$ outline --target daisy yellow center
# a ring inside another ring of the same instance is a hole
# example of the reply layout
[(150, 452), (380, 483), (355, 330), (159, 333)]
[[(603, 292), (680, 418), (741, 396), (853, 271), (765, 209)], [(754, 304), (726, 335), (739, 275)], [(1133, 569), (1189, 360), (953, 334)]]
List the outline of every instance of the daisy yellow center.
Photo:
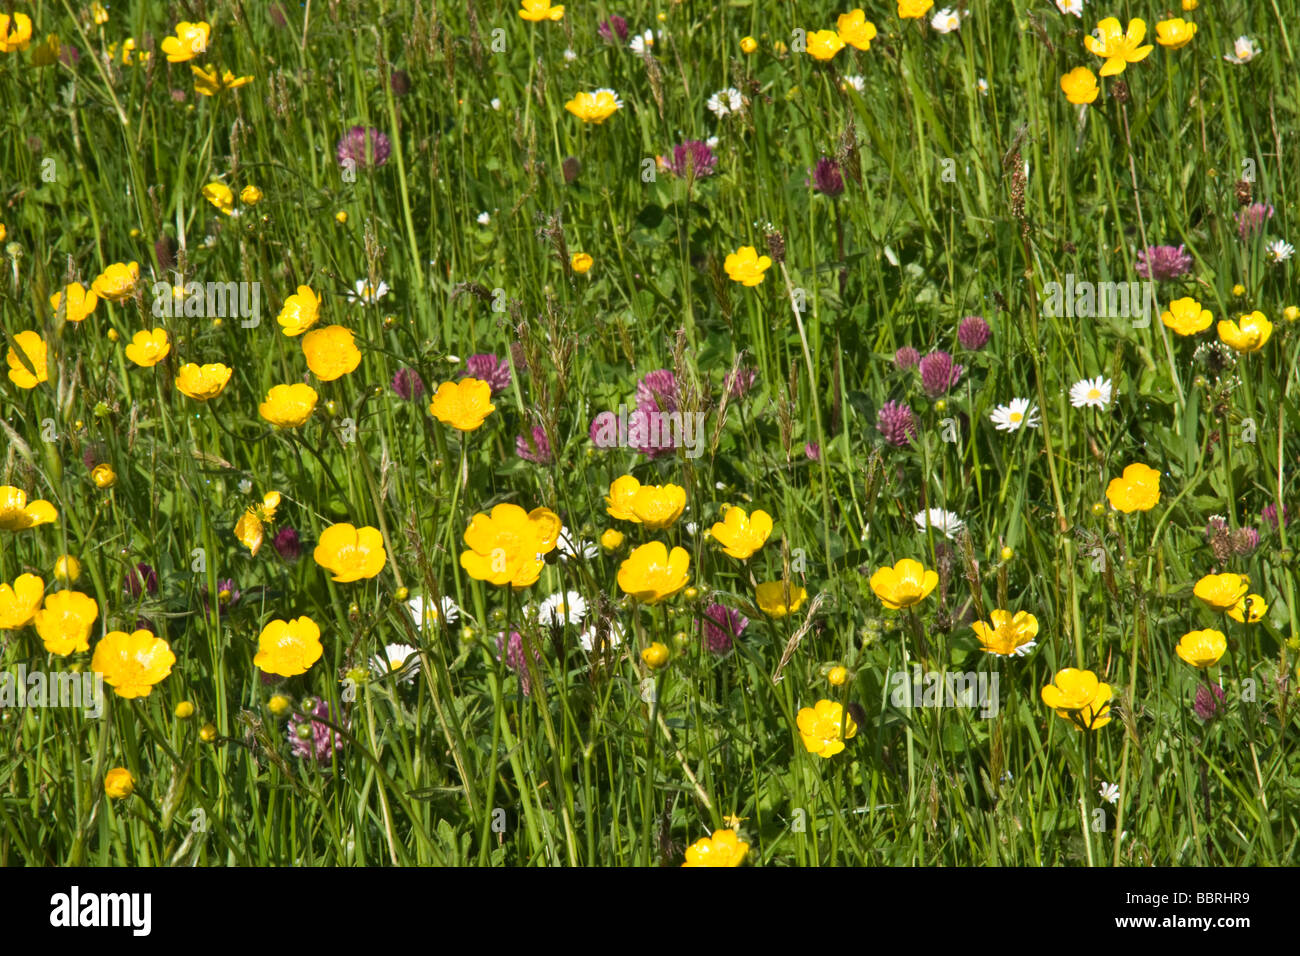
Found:
[(1101, 398), (1101, 392), (1095, 388), (1090, 388), (1087, 394), (1087, 398), (1090, 400), (1097, 400)]
[(1009, 416), (1009, 421), (1013, 423), (1017, 423), (1022, 420), (1023, 416), (1020, 412), (1012, 411)]

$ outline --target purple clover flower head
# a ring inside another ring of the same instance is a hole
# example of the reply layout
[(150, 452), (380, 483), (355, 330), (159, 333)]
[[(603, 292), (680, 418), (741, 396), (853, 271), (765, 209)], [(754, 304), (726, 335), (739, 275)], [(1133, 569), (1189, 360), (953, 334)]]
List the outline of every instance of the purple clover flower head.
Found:
[(628, 40), (628, 25), (625, 19), (618, 15), (612, 15), (605, 21), (601, 22), (598, 26), (599, 35), (608, 43), (621, 45)]
[(1238, 556), (1250, 556), (1258, 547), (1260, 536), (1258, 530), (1252, 527), (1242, 526), (1232, 536), (1232, 549)]
[(399, 397), (406, 401), (417, 400), (422, 396), (425, 390), (423, 383), (417, 371), (413, 368), (403, 367), (396, 372), (392, 380), (392, 388)]
[(674, 373), (670, 370), (662, 369), (647, 373), (638, 384), (636, 392), (636, 403), (638, 407), (650, 410), (673, 412), (678, 410), (678, 388)]
[(628, 416), (628, 443), (632, 449), (652, 459), (662, 456), (673, 454), (678, 446), (679, 434), (667, 425), (660, 415), (665, 411), (652, 399), (646, 403), (638, 405)]
[(466, 369), (460, 373), (460, 377), (470, 377), (486, 381), (489, 385), (494, 397), (509, 387), (511, 380), (510, 367), (508, 362), (491, 353), (483, 353), (469, 356), (466, 361)]
[(140, 561), (135, 568), (128, 571), (125, 577), (123, 586), (124, 592), (132, 598), (139, 598), (145, 592), (152, 595), (157, 593), (158, 587), (157, 575), (154, 569), (146, 563)]
[(276, 534), (272, 540), (272, 546), (283, 560), (290, 562), (296, 561), (302, 554), (302, 545), (299, 534), (292, 526), (284, 526)]
[(332, 714), (327, 701), (319, 699), (309, 719), (300, 720), (290, 719), (287, 726), (288, 737), (294, 754), (301, 758), (313, 758), (319, 763), (329, 763), (333, 751), (342, 750), (344, 740), (333, 730), (317, 718), (329, 721), (346, 729), (346, 724), (341, 722)]
[(680, 178), (697, 179), (712, 175), (716, 170), (717, 159), (711, 148), (704, 141), (690, 140), (673, 147), (671, 156), (667, 158), (667, 167), (676, 176)]
[(1217, 685), (1212, 685), (1212, 692), (1204, 683), (1197, 686), (1194, 704), (1194, 710), (1197, 716), (1203, 721), (1210, 721), (1217, 717), (1224, 709), (1225, 693), (1223, 689)]
[[(242, 594), (236, 587), (234, 579), (219, 579), (217, 585), (217, 607), (223, 611), (239, 602)], [(206, 585), (201, 589), (205, 608), (210, 607), (210, 594)]]
[[(1278, 509), (1276, 503), (1270, 503), (1264, 507), (1261, 513), (1262, 519), (1268, 523), (1273, 529), (1277, 529), (1279, 525), (1278, 516)], [(1282, 522), (1285, 523), (1287, 518), (1287, 512), (1284, 504), (1282, 510)]]
[(883, 404), (878, 413), (877, 428), (889, 443), (897, 447), (910, 446), (911, 438), (919, 434), (915, 415), (908, 405), (893, 400)]
[[(529, 669), (526, 664), (526, 658), (522, 636), (519, 631), (510, 631), (508, 642), (504, 634), (500, 634), (497, 639), (498, 655), (498, 660), (504, 660), (508, 668), (519, 675), (520, 688), (525, 696), (531, 696), (531, 679)], [(533, 650), (533, 657), (535, 662), (540, 662), (541, 658), (540, 650), (534, 645)]]
[(516, 439), (516, 451), (518, 456), (525, 460), (539, 464), (548, 465), (554, 461), (552, 449), (544, 428), (536, 424), (531, 431), (531, 443), (527, 436), (519, 435)]
[(361, 126), (352, 126), (339, 140), (336, 151), (337, 161), (341, 167), (353, 169), (366, 169), (382, 167), (387, 161), (391, 152), (391, 144), (389, 138), (378, 129)]
[(1249, 240), (1261, 230), (1265, 222), (1274, 215), (1275, 209), (1271, 204), (1254, 203), (1238, 211), (1237, 220), (1239, 235), (1243, 241)]
[(1188, 273), (1193, 263), (1191, 256), (1187, 253), (1184, 244), (1174, 247), (1172, 245), (1150, 246), (1139, 252), (1134, 271), (1144, 279), (1163, 281), (1177, 278)]
[(930, 398), (937, 398), (947, 393), (958, 382), (964, 367), (954, 363), (950, 354), (944, 351), (934, 351), (920, 360), (919, 365), (923, 386)]
[(820, 445), (815, 442), (806, 442), (804, 450), (805, 456), (812, 461), (820, 461), (821, 455)]
[(610, 411), (604, 411), (597, 414), (593, 419), (589, 428), (589, 440), (599, 448), (612, 447), (609, 443), (603, 442), (602, 435), (612, 430), (616, 435), (618, 426), (616, 414)]
[(977, 351), (983, 348), (989, 341), (991, 334), (991, 330), (987, 322), (980, 316), (973, 315), (965, 317), (959, 325), (958, 334), (959, 344), (965, 349), (972, 351)]
[(815, 190), (831, 198), (836, 198), (844, 192), (844, 183), (838, 163), (828, 157), (821, 157), (812, 171), (812, 185)]
[(919, 364), (920, 356), (919, 351), (910, 346), (906, 346), (897, 350), (894, 357), (895, 367), (901, 371), (910, 369), (915, 367)]
[(757, 378), (757, 370), (753, 368), (740, 368), (733, 373), (729, 372), (726, 379), (725, 386), (730, 398), (738, 399), (744, 397), (753, 387)]
[(1217, 515), (1213, 515), (1208, 519), (1205, 531), (1207, 539), (1212, 538), (1219, 534), (1228, 530), (1228, 524), (1224, 517)]
[(737, 610), (730, 609), (719, 603), (713, 603), (705, 609), (703, 617), (700, 621), (704, 645), (708, 651), (719, 656), (727, 654), (731, 649), (735, 640), (739, 639), (749, 624), (749, 620)]

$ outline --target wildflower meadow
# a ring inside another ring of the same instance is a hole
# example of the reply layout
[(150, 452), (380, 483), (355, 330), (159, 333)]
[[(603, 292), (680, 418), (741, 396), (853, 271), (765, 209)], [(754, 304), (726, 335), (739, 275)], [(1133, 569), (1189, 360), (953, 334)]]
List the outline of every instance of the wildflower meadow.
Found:
[(11, 866), (1271, 866), (1296, 864), (1300, 833), (1298, 530), (1300, 301), (1290, 219), (1300, 215), (1300, 85), (1293, 0), (873, 0), (869, 3), (489, 0), (82, 2), (0, 2), (0, 350), (0, 864)]

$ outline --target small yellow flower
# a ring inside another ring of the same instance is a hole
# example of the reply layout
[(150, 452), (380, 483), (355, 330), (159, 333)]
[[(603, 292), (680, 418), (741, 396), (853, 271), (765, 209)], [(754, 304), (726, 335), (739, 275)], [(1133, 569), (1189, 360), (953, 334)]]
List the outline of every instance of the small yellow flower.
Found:
[(545, 21), (557, 22), (563, 19), (565, 8), (562, 4), (553, 6), (549, 0), (521, 0), (521, 8), (518, 12), (520, 17), (525, 20), (534, 22)]
[(684, 867), (738, 867), (748, 852), (749, 844), (740, 840), (734, 829), (718, 829), (711, 837), (703, 837), (686, 849)]
[(1262, 312), (1255, 311), (1247, 315), (1242, 315), (1237, 321), (1221, 320), (1218, 324), (1217, 328), (1220, 339), (1229, 346), (1239, 352), (1254, 352), (1259, 350), (1268, 342), (1273, 330), (1272, 324)]
[(1236, 297), (1244, 296), (1246, 291), (1245, 287), (1241, 284), (1235, 284), (1231, 290), (1232, 295)]
[(0, 13), (0, 53), (15, 52), (21, 51), (26, 49), (30, 41), (32, 33), (32, 24), (28, 14), (17, 12), (11, 15), (4, 13)]
[(66, 297), (67, 305), (65, 318), (69, 322), (81, 322), (93, 312), (98, 302), (99, 298), (95, 292), (87, 290), (77, 281), (66, 286), (64, 290), (54, 293), (49, 300), (51, 306), (57, 314)]
[(340, 224), (346, 224), (348, 220), (348, 213), (344, 210), (339, 210), (335, 215), (336, 222)]
[(1294, 322), (1298, 319), (1300, 319), (1300, 307), (1292, 305), (1293, 306), (1287, 306), (1283, 311), (1283, 318), (1289, 323)]
[(829, 61), (845, 46), (845, 42), (835, 31), (825, 29), (814, 31), (807, 31), (806, 38), (806, 49), (809, 54), (819, 61)]
[(302, 347), (309, 369), (322, 381), (333, 381), (355, 370), (360, 365), (362, 354), (355, 344), (353, 333), (338, 324), (308, 331), (302, 338)]
[(741, 508), (733, 506), (727, 509), (721, 522), (714, 523), (710, 530), (710, 536), (723, 546), (723, 551), (730, 556), (745, 561), (759, 550), (771, 534), (773, 523), (770, 515), (760, 509), (748, 514)]
[(837, 19), (836, 28), (838, 35), (843, 42), (859, 50), (869, 50), (871, 41), (877, 36), (877, 30), (874, 24), (866, 19), (862, 9), (855, 9), (847, 13), (839, 15)]
[(175, 717), (179, 719), (187, 719), (194, 715), (195, 709), (194, 704), (190, 701), (186, 700), (178, 703), (173, 712)]
[(549, 509), (537, 508), (529, 512), (511, 502), (495, 505), (490, 514), (480, 513), (474, 515), (462, 538), (468, 548), (460, 557), (460, 564), (472, 578), (500, 586), (508, 584), (517, 589), (529, 586), (536, 582), (544, 563), (543, 557), (556, 547), (562, 527), (559, 517)]
[(1160, 473), (1144, 464), (1135, 463), (1127, 466), (1121, 477), (1113, 479), (1107, 486), (1106, 496), (1113, 508), (1126, 514), (1136, 511), (1149, 511), (1160, 501)]
[(139, 367), (152, 367), (165, 358), (169, 353), (171, 348), (166, 331), (160, 327), (148, 331), (142, 330), (135, 333), (130, 344), (125, 347), (125, 356)]
[(933, 0), (897, 0), (898, 16), (902, 18), (920, 19), (933, 7)]
[(1113, 695), (1110, 686), (1101, 682), (1092, 671), (1072, 668), (1066, 668), (1057, 672), (1052, 684), (1044, 687), (1040, 693), (1044, 703), (1055, 710), (1058, 716), (1069, 720), (1079, 729), (1096, 730), (1110, 722), (1109, 701)]
[(584, 252), (574, 253), (571, 259), (571, 267), (573, 271), (579, 274), (584, 274), (590, 270), (594, 263), (594, 258), (589, 254)]
[(217, 68), (205, 69), (195, 64), (191, 64), (191, 70), (195, 80), (195, 92), (203, 96), (212, 97), (225, 90), (235, 89), (253, 82), (254, 77), (250, 75), (236, 77), (229, 69), (219, 72)]
[(234, 207), (234, 196), (232, 190), (223, 183), (215, 181), (204, 186), (201, 191), (203, 196), (222, 213), (228, 216), (233, 215)]
[(1182, 0), (1181, 7), (1184, 12), (1191, 12), (1196, 10), (1198, 6), (1198, 0)]
[(299, 285), (295, 294), (288, 296), (276, 320), (286, 336), (300, 335), (315, 325), (319, 317), (320, 300), (308, 285)]
[(740, 42), (740, 48), (742, 52), (747, 55), (754, 53), (757, 49), (758, 45), (756, 40), (751, 36), (744, 36)]
[(102, 25), (110, 20), (108, 12), (100, 2), (93, 2), (90, 7), (95, 25)]
[(566, 109), (585, 123), (601, 125), (624, 105), (612, 89), (599, 89), (593, 92), (580, 92), (564, 105)]
[(265, 534), (265, 525), (273, 522), (282, 496), (278, 491), (272, 491), (265, 494), (261, 504), (249, 507), (238, 520), (234, 529), (235, 536), (243, 545), (249, 548), (252, 556), (256, 556), (263, 542)]
[(108, 463), (101, 463), (94, 468), (91, 473), (91, 479), (97, 488), (104, 489), (110, 488), (116, 484), (116, 474), (113, 468)]
[(1196, 34), (1197, 24), (1178, 18), (1156, 22), (1157, 43), (1169, 49), (1178, 49), (1188, 44)]
[(617, 581), (620, 589), (642, 603), (654, 605), (678, 593), (687, 585), (690, 561), (689, 553), (683, 548), (675, 547), (669, 552), (666, 545), (661, 542), (651, 542), (638, 547), (621, 563), (617, 576)]
[(1186, 632), (1175, 649), (1181, 659), (1196, 668), (1204, 668), (1217, 663), (1226, 650), (1226, 637), (1221, 631), (1211, 629)]
[(44, 600), (44, 606), (35, 613), (32, 621), (47, 653), (62, 656), (89, 650), (89, 640), (98, 612), (97, 601), (85, 594), (68, 589), (48, 594)]
[(296, 676), (305, 673), (319, 660), (323, 653), (319, 628), (311, 618), (303, 616), (292, 620), (273, 619), (262, 630), (259, 636), (259, 648), (254, 658), (254, 665), (265, 673), (286, 677)]
[(652, 670), (662, 669), (669, 663), (669, 649), (662, 642), (653, 642), (641, 652), (641, 657), (646, 666)]
[(38, 499), (29, 502), (26, 494), (23, 490), (13, 486), (5, 485), (0, 487), (0, 530), (18, 531), (57, 521), (58, 511), (49, 501)]
[(17, 577), (12, 585), (0, 583), (0, 630), (17, 630), (32, 622), (42, 603), (45, 585), (43, 579), (36, 575), (26, 573)]
[(1102, 77), (1122, 74), (1129, 63), (1136, 63), (1146, 58), (1153, 49), (1152, 45), (1140, 46), (1146, 31), (1145, 21), (1138, 18), (1130, 19), (1126, 33), (1116, 17), (1108, 17), (1099, 22), (1094, 35), (1084, 36), (1084, 45), (1088, 51), (1106, 60), (1099, 73)]
[(268, 708), (274, 716), (281, 717), (288, 713), (292, 707), (292, 702), (287, 696), (280, 694), (275, 694), (268, 700), (267, 705)]
[(386, 552), (381, 533), (373, 527), (356, 527), (348, 523), (334, 524), (322, 532), (313, 555), (317, 564), (331, 572), (335, 582), (348, 583), (375, 577), (386, 565)]
[(79, 560), (74, 556), (67, 554), (63, 554), (56, 559), (54, 570), (54, 576), (57, 581), (64, 584), (74, 583), (81, 575), (81, 566)]
[(1236, 607), (1249, 592), (1250, 580), (1248, 576), (1232, 573), (1208, 574), (1197, 581), (1193, 591), (1194, 596), (1200, 599), (1212, 609), (1218, 611), (1228, 611)]
[(780, 581), (759, 583), (756, 588), (756, 600), (760, 609), (767, 615), (775, 619), (781, 619), (797, 611), (807, 598), (807, 592), (803, 587), (790, 583), (787, 597), (786, 582)]
[(838, 665), (831, 668), (827, 674), (827, 679), (830, 684), (837, 687), (842, 686), (848, 681), (848, 668)]
[(1033, 646), (1039, 627), (1036, 617), (1028, 612), (1022, 611), (1012, 613), (1005, 610), (995, 609), (990, 612), (991, 626), (981, 621), (974, 622), (971, 626), (986, 652), (1002, 656), (1016, 655), (1021, 649)]
[(485, 381), (466, 376), (456, 382), (445, 382), (440, 384), (429, 407), (430, 413), (443, 423), (462, 431), (472, 431), (478, 429), (495, 409), (491, 401), (491, 386)]
[(658, 530), (671, 526), (680, 516), (684, 509), (686, 501), (685, 489), (677, 485), (643, 486), (632, 476), (625, 474), (611, 483), (609, 494), (606, 499), (608, 513), (615, 518), (645, 525), (647, 529)]
[(259, 415), (275, 426), (280, 428), (301, 426), (310, 418), (318, 398), (316, 391), (306, 384), (296, 383), (289, 385), (278, 385), (271, 388), (265, 399), (259, 406)]
[(1080, 66), (1063, 75), (1060, 80), (1060, 85), (1070, 103), (1081, 105), (1090, 104), (1096, 100), (1100, 92), (1095, 75), (1086, 67)]
[(1268, 605), (1260, 594), (1247, 594), (1237, 604), (1227, 611), (1228, 616), (1241, 623), (1254, 624), (1261, 620), (1268, 611)]
[(255, 205), (261, 201), (264, 197), (263, 191), (255, 185), (249, 184), (244, 187), (240, 193), (240, 199), (242, 203), (251, 206)]
[(233, 372), (231, 368), (219, 363), (203, 364), (187, 363), (181, 367), (175, 380), (176, 388), (187, 396), (198, 401), (207, 401), (221, 394), (226, 387)]
[(623, 544), (625, 537), (623, 533), (615, 529), (611, 528), (605, 530), (600, 537), (600, 545), (608, 552), (613, 552), (619, 549)]
[(748, 287), (756, 286), (763, 281), (765, 272), (772, 264), (771, 258), (765, 255), (760, 257), (753, 246), (742, 246), (734, 253), (728, 254), (724, 261), (724, 268), (730, 278)]
[(802, 708), (798, 713), (796, 722), (803, 743), (807, 751), (827, 759), (844, 750), (845, 741), (854, 737), (858, 729), (852, 718), (845, 713), (840, 703), (822, 699), (813, 708)]
[(48, 381), (48, 351), (46, 342), (37, 332), (28, 330), (19, 332), (12, 337), (17, 348), (11, 346), (7, 352), (8, 376), (12, 382), (20, 388), (27, 389), (35, 388), (38, 384)]
[(175, 35), (166, 37), (161, 44), (161, 49), (169, 62), (174, 63), (186, 62), (205, 52), (210, 39), (211, 28), (208, 23), (201, 21), (194, 23), (182, 21), (176, 25)]
[(103, 675), (105, 682), (112, 686), (119, 697), (129, 699), (148, 696), (154, 686), (169, 675), (176, 659), (167, 642), (143, 628), (130, 634), (120, 631), (110, 632), (95, 646), (90, 669)]
[(211, 723), (206, 723), (200, 728), (199, 733), (200, 740), (206, 743), (212, 743), (217, 739), (218, 733), (217, 727)]
[(122, 767), (116, 767), (108, 771), (104, 779), (104, 790), (107, 797), (117, 800), (129, 797), (133, 792), (135, 781), (130, 771)]
[(892, 568), (885, 566), (878, 569), (872, 576), (869, 583), (876, 595), (888, 609), (895, 610), (913, 606), (923, 600), (939, 584), (937, 571), (927, 569), (918, 561), (911, 559), (901, 559)]
[(1208, 310), (1203, 308), (1195, 298), (1185, 297), (1170, 302), (1168, 311), (1162, 313), (1161, 318), (1163, 323), (1181, 336), (1191, 336), (1203, 331), (1213, 323), (1213, 314)]

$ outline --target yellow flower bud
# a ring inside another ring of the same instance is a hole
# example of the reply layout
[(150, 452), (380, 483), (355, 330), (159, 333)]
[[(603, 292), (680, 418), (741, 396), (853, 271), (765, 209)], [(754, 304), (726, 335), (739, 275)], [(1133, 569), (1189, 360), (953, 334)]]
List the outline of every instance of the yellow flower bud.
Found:
[(348, 214), (345, 210), (341, 210), (336, 213), (334, 217), (339, 224), (346, 224), (348, 220)]
[(240, 199), (244, 204), (251, 206), (256, 204), (261, 201), (264, 196), (263, 192), (256, 186), (251, 184), (246, 186), (241, 190)]
[(757, 49), (758, 45), (756, 40), (751, 36), (745, 36), (740, 42), (740, 47), (743, 53), (747, 55), (754, 53)]
[(79, 579), (81, 571), (81, 565), (77, 558), (68, 554), (63, 554), (56, 559), (54, 570), (54, 578), (62, 584), (71, 584)]
[(617, 550), (622, 546), (625, 537), (623, 533), (615, 529), (610, 528), (603, 532), (600, 538), (601, 546), (607, 551), (613, 552)]
[(180, 719), (187, 719), (193, 715), (195, 710), (193, 703), (187, 700), (178, 703), (174, 709), (174, 716)]
[(1014, 558), (1015, 554), (1014, 550), (1010, 546), (1005, 546), (1001, 550), (1000, 555), (1002, 562), (1008, 562)]
[(837, 687), (842, 686), (848, 681), (848, 671), (844, 666), (837, 666), (831, 668), (827, 675), (827, 679), (830, 684)]
[(1244, 286), (1240, 284), (1237, 284), (1232, 287), (1232, 295), (1239, 297), (1245, 295), (1246, 290)]
[(666, 666), (669, 660), (669, 651), (666, 645), (655, 641), (642, 651), (641, 656), (646, 666), (653, 670), (657, 670)]
[(199, 734), (200, 739), (206, 743), (210, 743), (216, 740), (218, 733), (216, 726), (211, 723), (207, 723), (200, 729)]
[(107, 489), (113, 486), (116, 482), (116, 474), (110, 465), (103, 463), (95, 467), (91, 473), (91, 478), (96, 487), (103, 489)]
[(1288, 306), (1283, 311), (1283, 317), (1288, 322), (1293, 322), (1300, 318), (1300, 307), (1294, 306)]
[(128, 769), (120, 767), (116, 767), (108, 771), (104, 780), (104, 786), (105, 794), (111, 799), (124, 799), (132, 794), (134, 787), (134, 778)]
[(269, 699), (267, 706), (273, 715), (277, 717), (282, 717), (291, 709), (291, 701), (287, 696), (280, 694), (276, 694)]

